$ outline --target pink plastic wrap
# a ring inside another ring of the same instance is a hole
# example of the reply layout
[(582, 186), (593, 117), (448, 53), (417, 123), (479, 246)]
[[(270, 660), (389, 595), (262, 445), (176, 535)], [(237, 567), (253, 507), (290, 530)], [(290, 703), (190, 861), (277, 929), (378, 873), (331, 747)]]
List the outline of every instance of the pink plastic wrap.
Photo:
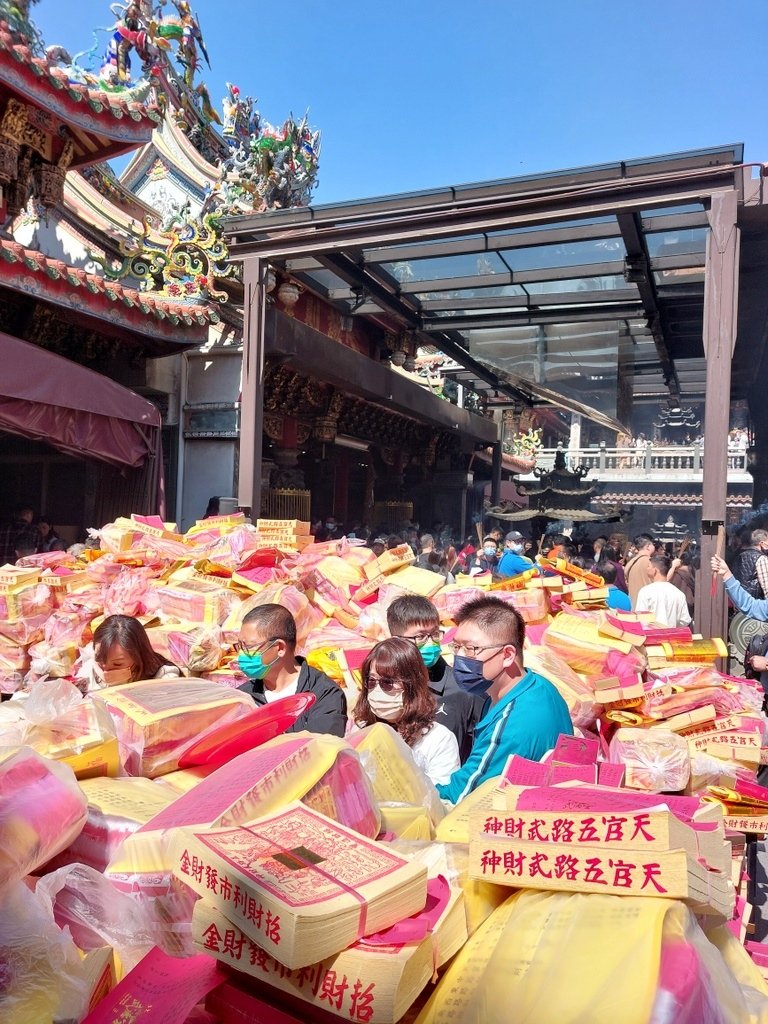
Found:
[(0, 620), (0, 636), (19, 644), (30, 644), (42, 639), (44, 627), (49, 617), (48, 613), (14, 621)]
[(86, 952), (107, 945), (114, 948), (124, 972), (131, 970), (153, 946), (152, 923), (142, 905), (117, 889), (99, 872), (83, 864), (73, 864), (54, 871), (39, 880), (36, 887), (36, 894), (45, 896), (51, 903), (55, 921), (59, 927), (68, 929), (79, 949)]
[(551, 648), (541, 645), (527, 647), (525, 657), (527, 667), (532, 669), (552, 682), (556, 687), (567, 704), (574, 726), (581, 729), (589, 729), (593, 727), (602, 710), (601, 706), (596, 702), (593, 687), (587, 683)]
[(684, 739), (676, 734), (659, 728), (647, 729), (619, 728), (610, 741), (608, 761), (625, 765), (625, 787), (653, 793), (674, 793), (684, 789), (690, 778), (690, 757), (688, 745)]
[(49, 645), (70, 644), (80, 645), (90, 633), (90, 624), (93, 614), (91, 609), (83, 606), (71, 608), (69, 611), (66, 606), (59, 609), (47, 619), (44, 628), (44, 639)]
[(87, 816), (87, 803), (71, 769), (66, 765), (46, 759), (28, 746), (15, 749), (6, 748), (0, 752), (0, 889), (32, 872), (69, 845), (82, 829)]
[(147, 634), (153, 649), (191, 676), (200, 676), (204, 673), (215, 670), (220, 664), (223, 652), (222, 643), (222, 630), (217, 626), (201, 626), (191, 628), (153, 627), (147, 629)]
[(115, 614), (134, 616), (143, 615), (158, 608), (158, 600), (156, 591), (152, 589), (150, 582), (154, 574), (150, 568), (123, 568), (122, 572), (113, 579), (104, 592), (104, 614), (108, 616)]

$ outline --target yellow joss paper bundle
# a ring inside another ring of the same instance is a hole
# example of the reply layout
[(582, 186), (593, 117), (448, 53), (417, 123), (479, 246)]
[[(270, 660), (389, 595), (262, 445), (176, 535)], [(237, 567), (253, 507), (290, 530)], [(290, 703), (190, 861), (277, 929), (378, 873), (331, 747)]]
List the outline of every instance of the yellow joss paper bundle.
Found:
[(254, 700), (244, 693), (198, 679), (170, 679), (141, 681), (103, 690), (93, 699), (103, 701), (116, 723), (122, 760), (127, 774), (151, 778), (175, 770), (184, 751), (208, 729), (231, 722), (254, 711)]
[(131, 831), (108, 865), (107, 874), (121, 889), (141, 891), (157, 889), (159, 879), (167, 879), (173, 866), (170, 847), (175, 832), (181, 828), (234, 826), (251, 822), (296, 800), (371, 838), (379, 834), (380, 816), (367, 778), (356, 754), (344, 740), (332, 736), (298, 733), (281, 736), (239, 756), (212, 772), (205, 769), (192, 769), (163, 777), (171, 782), (161, 788), (176, 794), (176, 799), (159, 805), (157, 813), (147, 818)]
[(513, 1006), (515, 1018), (530, 1024), (617, 1024), (648, 1024), (667, 1005), (678, 1006), (677, 1021), (693, 1024), (702, 1021), (695, 1008), (713, 1004), (719, 1006), (723, 1024), (738, 1024), (765, 1019), (751, 1013), (749, 993), (743, 993), (716, 950), (707, 940), (690, 912), (680, 903), (658, 899), (528, 891), (513, 896), (497, 910), (457, 955), (416, 1024), (439, 1024), (453, 1018), (465, 1024), (507, 1024)]
[(435, 788), (418, 767), (410, 750), (394, 729), (384, 723), (377, 723), (350, 735), (349, 741), (358, 753), (362, 764), (371, 782), (375, 797), (380, 806), (387, 805), (422, 808), (426, 810), (434, 826), (443, 818), (444, 809)]
[(244, 826), (227, 829), (181, 829), (171, 841), (175, 877), (212, 903), (247, 935), (252, 942), (290, 969), (305, 967), (341, 951), (362, 938), (389, 927), (424, 909), (427, 899), (427, 871), (422, 865), (402, 859), (381, 843), (375, 843), (296, 802), (277, 813)]

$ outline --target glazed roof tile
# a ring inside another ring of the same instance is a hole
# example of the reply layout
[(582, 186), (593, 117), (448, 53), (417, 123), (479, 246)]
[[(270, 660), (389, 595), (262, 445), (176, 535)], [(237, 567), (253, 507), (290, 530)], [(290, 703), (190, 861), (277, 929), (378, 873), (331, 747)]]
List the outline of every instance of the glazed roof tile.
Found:
[[(31, 272), (37, 279), (64, 282), (74, 289), (82, 289), (84, 293), (102, 297), (107, 303), (120, 304), (160, 321), (165, 321), (175, 326), (204, 327), (220, 321), (219, 313), (209, 305), (178, 302), (172, 302), (148, 292), (143, 292), (69, 265), (62, 260), (51, 258), (36, 250), (26, 248), (18, 242), (0, 239), (0, 257), (8, 264), (17, 265), (26, 272)], [(4, 276), (2, 283), (14, 287), (24, 282), (11, 280)], [(98, 316), (100, 312), (98, 308), (84, 310)], [(58, 301), (55, 295), (50, 295), (51, 301)]]

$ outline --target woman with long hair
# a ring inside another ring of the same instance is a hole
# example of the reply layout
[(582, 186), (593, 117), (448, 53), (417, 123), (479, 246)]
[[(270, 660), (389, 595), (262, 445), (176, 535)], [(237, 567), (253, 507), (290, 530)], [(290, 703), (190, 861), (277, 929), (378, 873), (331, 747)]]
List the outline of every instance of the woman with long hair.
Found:
[(447, 782), (451, 775), (460, 765), (458, 742), (454, 734), (435, 721), (437, 705), (430, 691), (427, 670), (418, 647), (410, 640), (398, 637), (393, 637), (379, 643), (371, 650), (362, 667), (363, 688), (351, 717), (359, 729), (383, 721), (395, 729), (410, 749), (417, 764), (434, 784)]
[(108, 686), (149, 679), (178, 677), (182, 674), (177, 667), (153, 650), (143, 625), (134, 617), (123, 615), (112, 615), (105, 618), (94, 632), (93, 643), (96, 672), (95, 686)]

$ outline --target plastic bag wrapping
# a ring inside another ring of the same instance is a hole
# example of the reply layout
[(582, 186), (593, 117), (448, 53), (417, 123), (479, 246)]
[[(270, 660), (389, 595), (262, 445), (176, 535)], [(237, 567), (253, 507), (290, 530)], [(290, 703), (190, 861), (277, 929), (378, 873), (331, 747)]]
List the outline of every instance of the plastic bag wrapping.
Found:
[(733, 762), (726, 762), (708, 754), (699, 752), (690, 752), (690, 777), (686, 789), (686, 793), (695, 794), (706, 794), (708, 786), (719, 786), (734, 789), (736, 780), (740, 778), (749, 781), (754, 781), (754, 773), (745, 768), (739, 767)]
[(191, 678), (183, 679), (141, 681), (103, 690), (91, 699), (105, 703), (116, 724), (122, 765), (126, 774), (153, 778), (179, 768), (179, 759), (187, 748), (208, 730), (236, 720), (253, 711), (255, 702), (248, 694), (204, 680)]
[(358, 621), (358, 629), (362, 636), (376, 643), (390, 636), (387, 624), (386, 611), (377, 604), (364, 608), (360, 613)]
[(50, 587), (40, 583), (34, 583), (15, 589), (12, 593), (0, 594), (0, 619), (11, 621), (41, 615), (49, 615), (54, 609), (54, 598)]
[(306, 639), (303, 644), (297, 645), (297, 653), (306, 656), (316, 649), (323, 648), (332, 650), (349, 648), (354, 649), (362, 646), (360, 634), (342, 625), (332, 619), (331, 621), (315, 630)]
[(181, 623), (150, 627), (146, 630), (152, 649), (192, 676), (215, 670), (221, 662), (223, 650), (222, 645), (222, 630), (217, 626), (204, 626), (194, 623)]
[(61, 644), (53, 647), (44, 641), (29, 646), (30, 664), (29, 679), (33, 684), (36, 680), (46, 678), (63, 679), (71, 674), (77, 659), (78, 650), (74, 644)]
[(756, 990), (753, 998), (742, 993), (718, 949), (707, 940), (689, 909), (677, 901), (649, 898), (528, 891), (513, 895), (485, 922), (453, 960), (417, 1020), (417, 1024), (438, 1024), (453, 1018), (465, 1024), (506, 1024), (514, 1006), (514, 1020), (531, 1024), (685, 1024), (765, 1024), (768, 1000)]
[(89, 992), (84, 976), (82, 960), (70, 935), (56, 924), (49, 901), (39, 897), (21, 881), (0, 892), (0, 1020), (5, 1024), (45, 1024), (59, 1018), (58, 1009), (67, 1006), (66, 1019), (81, 1020), (87, 1009)]
[(454, 621), (459, 611), (469, 602), (485, 595), (486, 591), (478, 587), (449, 584), (436, 594), (433, 602), (438, 610), (441, 622), (446, 623)]
[(28, 696), (24, 703), (24, 714), (28, 721), (36, 726), (51, 722), (65, 714), (82, 703), (83, 697), (79, 690), (68, 681), (63, 679), (48, 679), (37, 682), (30, 688)]
[(649, 729), (619, 728), (610, 740), (608, 761), (625, 765), (625, 786), (653, 793), (676, 792), (684, 789), (690, 778), (690, 753), (685, 739), (670, 731), (659, 728)]
[(557, 652), (548, 646), (527, 646), (525, 654), (526, 667), (550, 680), (566, 702), (574, 726), (581, 729), (591, 729), (602, 711), (602, 706), (594, 700), (594, 688), (582, 679)]
[(64, 866), (79, 863), (101, 872), (105, 871), (108, 865), (118, 854), (125, 840), (176, 799), (180, 791), (143, 778), (119, 778), (100, 777), (81, 780), (80, 785), (88, 801), (87, 818), (82, 830), (72, 843), (45, 866), (45, 870), (55, 870)]
[(49, 617), (47, 613), (33, 616), (19, 620), (12, 621), (5, 619), (0, 619), (0, 635), (18, 644), (27, 645), (42, 639), (44, 627)]
[(288, 609), (296, 620), (297, 644), (300, 645), (323, 620), (323, 614), (310, 603), (306, 595), (294, 586), (282, 583), (271, 583), (232, 608), (222, 627), (225, 640), (230, 643), (236, 641), (244, 617), (252, 610), (263, 605), (275, 603)]
[(109, 584), (104, 591), (104, 614), (108, 616), (115, 614), (131, 616), (143, 615), (158, 608), (157, 592), (151, 588), (150, 581), (156, 574), (146, 567), (129, 569), (123, 566), (121, 571)]
[(409, 747), (394, 730), (384, 723), (376, 723), (348, 736), (348, 740), (358, 753), (362, 765), (372, 785), (375, 798), (380, 803), (409, 805), (426, 808), (434, 826), (444, 817), (445, 811), (436, 789), (417, 766)]
[(97, 776), (117, 776), (120, 766), (119, 749), (115, 725), (105, 707), (89, 698), (84, 700), (53, 720), (30, 726), (25, 736), (25, 743), (46, 757), (67, 763), (73, 770), (77, 778), (82, 780)]
[(86, 638), (90, 638), (91, 631), (90, 624), (97, 610), (86, 605), (75, 605), (68, 598), (62, 607), (47, 619), (44, 626), (44, 639), (49, 645), (70, 644), (82, 644)]
[(223, 623), (234, 605), (240, 601), (239, 597), (225, 586), (224, 580), (219, 583), (197, 578), (184, 580), (158, 588), (156, 592), (159, 609), (166, 617), (188, 622), (210, 625), (219, 625)]
[(563, 609), (555, 618), (543, 635), (543, 643), (552, 649), (576, 671), (599, 678), (608, 674), (624, 676), (644, 672), (646, 665), (645, 655), (639, 649), (604, 636), (598, 632), (599, 613), (573, 611), (565, 605)]
[(87, 817), (87, 802), (70, 766), (46, 759), (29, 747), (0, 749), (0, 888), (31, 873), (70, 844), (82, 829)]
[(54, 919), (61, 929), (67, 928), (78, 947), (85, 952), (107, 945), (113, 947), (118, 959), (118, 975), (129, 972), (154, 944), (149, 917), (140, 903), (120, 891), (97, 870), (82, 864), (74, 864), (59, 869), (39, 879), (35, 891), (50, 901)]

